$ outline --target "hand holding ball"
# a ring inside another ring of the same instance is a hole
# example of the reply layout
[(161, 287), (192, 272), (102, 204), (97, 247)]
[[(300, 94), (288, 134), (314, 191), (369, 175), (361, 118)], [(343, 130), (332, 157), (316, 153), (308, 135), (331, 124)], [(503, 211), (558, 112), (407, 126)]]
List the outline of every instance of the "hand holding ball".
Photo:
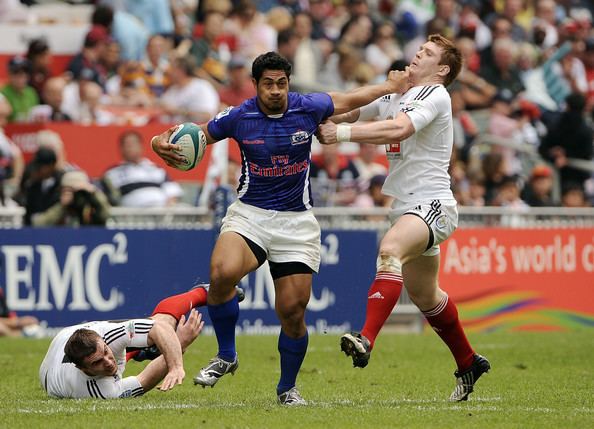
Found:
[(207, 142), (206, 136), (200, 127), (193, 123), (188, 122), (177, 126), (169, 138), (169, 143), (180, 146), (176, 152), (178, 155), (184, 158), (182, 162), (176, 162), (174, 165), (177, 169), (185, 171), (192, 169), (201, 161), (206, 150)]

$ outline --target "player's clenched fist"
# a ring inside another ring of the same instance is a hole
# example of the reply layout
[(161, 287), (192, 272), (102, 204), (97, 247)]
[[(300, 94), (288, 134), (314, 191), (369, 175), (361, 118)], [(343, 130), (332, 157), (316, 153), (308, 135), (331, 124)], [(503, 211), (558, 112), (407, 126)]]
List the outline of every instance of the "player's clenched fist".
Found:
[(401, 94), (405, 92), (412, 86), (409, 79), (409, 67), (407, 66), (404, 71), (391, 70), (388, 74), (387, 81), (391, 84), (393, 93)]
[(320, 124), (317, 131), (315, 135), (321, 144), (334, 144), (338, 142), (337, 137), (337, 125), (331, 121), (327, 120)]

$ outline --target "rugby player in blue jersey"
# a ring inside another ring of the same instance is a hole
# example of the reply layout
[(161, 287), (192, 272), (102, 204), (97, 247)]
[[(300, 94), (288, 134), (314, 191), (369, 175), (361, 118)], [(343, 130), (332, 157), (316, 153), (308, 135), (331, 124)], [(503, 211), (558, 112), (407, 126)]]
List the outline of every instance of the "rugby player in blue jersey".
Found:
[[(195, 384), (213, 387), (222, 376), (237, 371), (238, 361), (235, 344), (235, 330), (239, 309), (234, 287), (245, 276), (268, 260), (275, 287), (275, 309), (281, 324), (278, 346), (281, 370), (277, 393), (279, 403), (285, 405), (306, 405), (295, 385), (297, 376), (307, 350), (308, 338), (304, 315), (310, 297), (313, 273), (318, 271), (320, 260), (320, 227), (311, 210), (312, 202), (309, 177), (312, 138), (319, 124), (331, 116), (351, 111), (387, 94), (404, 92), (409, 87), (405, 72), (392, 72), (384, 83), (359, 88), (348, 93), (323, 93), (301, 94), (289, 92), (291, 65), (285, 58), (274, 52), (269, 52), (254, 59), (251, 76), (258, 95), (237, 106), (226, 109), (201, 127), (209, 144), (230, 137), (237, 141), (241, 152), (242, 172), (238, 189), (238, 200), (229, 207), (211, 258), (208, 310), (218, 340), (218, 353), (194, 378)], [(152, 140), (152, 149), (169, 165), (183, 160), (176, 152), (176, 146), (168, 143), (175, 126)]]

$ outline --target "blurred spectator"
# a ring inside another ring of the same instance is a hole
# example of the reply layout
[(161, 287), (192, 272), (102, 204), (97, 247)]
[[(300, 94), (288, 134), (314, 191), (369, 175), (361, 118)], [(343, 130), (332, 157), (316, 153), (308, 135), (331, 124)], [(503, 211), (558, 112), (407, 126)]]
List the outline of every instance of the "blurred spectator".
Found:
[[(493, 135), (499, 137), (512, 140), (516, 143), (523, 143), (522, 132), (522, 124), (517, 118), (512, 115), (514, 111), (514, 98), (512, 92), (508, 89), (503, 89), (498, 92), (494, 98), (490, 112), (488, 127), (488, 132)], [(509, 147), (499, 146), (492, 146), (491, 151), (500, 153), (504, 156), (506, 169), (505, 175), (520, 174), (522, 168), (515, 150)]]
[(454, 131), (454, 148), (459, 151), (461, 160), (465, 162), (468, 160), (468, 152), (469, 152), (475, 137), (478, 135), (479, 131), (477, 124), (466, 109), (466, 105), (463, 96), (462, 90), (450, 90), (452, 110), (452, 116)]
[(310, 176), (315, 179), (315, 187), (321, 200), (322, 205), (330, 205), (347, 206), (353, 203), (358, 193), (358, 189), (357, 182), (359, 174), (353, 162), (347, 158), (340, 155), (338, 151), (338, 145), (321, 145), (322, 151), (321, 157), (312, 160), (310, 168)]
[(223, 14), (216, 12), (210, 12), (205, 15), (202, 30), (202, 35), (193, 42), (190, 53), (193, 57), (198, 68), (197, 76), (207, 80), (217, 88), (228, 80), (226, 64), (229, 60), (230, 54), (229, 47), (224, 43), (220, 44), (219, 37), (223, 34), (225, 18)]
[(547, 49), (557, 45), (559, 38), (558, 31), (556, 25), (556, 8), (557, 6), (554, 0), (536, 0), (535, 9), (535, 14), (532, 26), (535, 38), (534, 42), (545, 49)]
[(534, 167), (531, 172), (529, 180), (522, 193), (522, 198), (530, 207), (543, 207), (554, 206), (556, 205), (552, 198), (553, 184), (553, 173), (551, 169), (545, 165), (540, 164)]
[(585, 42), (583, 56), (582, 55), (584, 66), (585, 66), (587, 85), (588, 83), (587, 100), (587, 111), (592, 112), (594, 109), (594, 37), (590, 37)]
[(53, 150), (46, 147), (42, 147), (37, 150), (32, 161), (27, 167), (24, 174), (21, 189), (21, 193), (26, 210), (24, 220), (25, 225), (35, 225), (35, 215), (42, 213), (60, 201), (60, 183), (63, 172), (56, 167), (57, 160), (56, 155)]
[(237, 49), (250, 62), (259, 55), (276, 49), (276, 31), (266, 23), (265, 17), (258, 11), (253, 0), (239, 0), (235, 5), (229, 27), (231, 33), (237, 37), (238, 43)]
[(324, 71), (319, 77), (319, 81), (329, 88), (333, 90), (347, 91), (353, 89), (357, 86), (355, 79), (355, 71), (361, 60), (359, 52), (351, 46), (347, 45), (341, 45), (338, 49), (338, 53), (332, 54), (331, 58), (328, 62)]
[(509, 33), (512, 38), (515, 42), (523, 42), (527, 40), (528, 36), (526, 30), (519, 22), (519, 17), (522, 12), (522, 8), (526, 2), (523, 0), (505, 0), (503, 9), (501, 15), (507, 18), (512, 25)]
[(116, 122), (116, 116), (103, 106), (101, 102), (103, 94), (102, 88), (96, 82), (88, 82), (80, 88), (80, 108), (78, 117), (75, 118), (76, 122), (86, 125), (98, 125), (103, 126), (112, 124)]
[(99, 62), (105, 71), (106, 83), (106, 90), (108, 93), (110, 85), (113, 86), (113, 83), (110, 83), (110, 80), (116, 79), (119, 82), (118, 70), (121, 63), (120, 52), (120, 46), (118, 42), (113, 39), (109, 39), (104, 50), (102, 52), (99, 58)]
[(153, 97), (157, 97), (161, 96), (169, 85), (169, 74), (170, 64), (166, 54), (167, 50), (165, 39), (159, 35), (154, 35), (149, 39), (146, 50), (146, 55), (142, 63), (145, 83), (149, 92)]
[[(522, 72), (522, 79), (526, 87), (525, 98), (537, 104), (545, 110), (545, 117), (547, 111), (554, 112), (558, 111), (564, 103), (565, 99), (570, 92), (570, 87), (564, 75), (560, 62), (565, 57), (570, 54), (572, 47), (571, 42), (565, 42), (563, 45), (549, 53), (549, 57), (539, 66)], [(545, 122), (550, 122), (546, 118)]]
[(93, 84), (97, 85), (94, 79), (95, 75), (93, 70), (84, 68), (81, 72), (78, 80), (73, 80), (66, 85), (62, 93), (63, 95), (63, 100), (61, 106), (61, 111), (70, 117), (72, 121), (76, 122), (80, 121), (84, 88), (87, 85)]
[(486, 81), (478, 75), (478, 67), (480, 67), (480, 60), (474, 42), (468, 38), (464, 37), (456, 40), (456, 44), (465, 59), (460, 73), (457, 80), (451, 85), (452, 89), (458, 90), (465, 105), (469, 110), (488, 107), (498, 89)]
[[(292, 28), (278, 33), (277, 42), (278, 47), (277, 52), (288, 60), (294, 65), (295, 63), (295, 56), (300, 43), (300, 39)], [(291, 78), (291, 82), (295, 79), (293, 71)]]
[(51, 74), (50, 69), (52, 58), (49, 47), (45, 39), (41, 38), (32, 39), (29, 43), (26, 57), (30, 64), (29, 77), (29, 85), (35, 89), (39, 98), (44, 102), (42, 91), (45, 83)]
[(4, 0), (0, 2), (0, 22), (26, 22), (29, 14), (28, 9), (21, 4), (18, 0)]
[(12, 112), (7, 120), (10, 122), (24, 122), (28, 120), (30, 111), (33, 107), (39, 104), (39, 99), (34, 89), (28, 85), (30, 64), (24, 57), (14, 56), (8, 63), (8, 82), (0, 91), (4, 96), (11, 106)]
[(486, 205), (485, 194), (486, 196), (486, 188), (483, 180), (480, 176), (476, 175), (469, 175), (468, 180), (468, 199), (465, 203), (465, 205), (476, 207), (482, 207)]
[[(368, 188), (356, 197), (352, 205), (354, 207), (364, 208), (385, 207), (383, 208), (390, 207), (393, 200), (393, 198), (385, 195), (382, 193), (382, 189), (386, 176), (384, 175), (375, 175), (370, 179)], [(367, 220), (379, 220), (377, 221), (385, 220), (385, 215), (379, 215), (375, 216), (371, 215), (366, 217)]]
[(80, 80), (83, 73), (91, 73), (90, 80), (92, 80), (104, 88), (106, 83), (107, 75), (106, 69), (99, 61), (104, 55), (111, 38), (105, 28), (98, 25), (94, 25), (85, 37), (81, 52), (74, 56), (70, 62), (67, 70), (71, 75), (74, 80)]
[(79, 170), (80, 168), (76, 165), (69, 163), (66, 156), (63, 142), (60, 136), (57, 132), (50, 130), (42, 130), (36, 133), (36, 142), (39, 148), (45, 147), (50, 149), (56, 154), (56, 168), (60, 171), (66, 171)]
[(494, 63), (493, 47), (495, 42), (502, 39), (511, 40), (511, 35), (513, 24), (507, 17), (498, 14), (493, 16), (490, 23), (491, 36), (492, 38), (491, 43), (487, 46), (479, 50), (480, 52), (480, 66), (484, 68), (493, 67)]
[[(103, 27), (119, 43), (121, 50), (120, 57), (126, 61), (140, 61), (143, 57), (145, 48), (149, 37), (149, 32), (141, 21), (134, 16), (123, 9), (123, 5), (118, 4), (120, 0), (103, 0), (100, 4), (96, 6), (91, 18), (91, 24)], [(117, 3), (119, 7), (115, 10), (109, 5)]]
[(245, 100), (256, 96), (256, 91), (250, 77), (250, 73), (247, 68), (245, 59), (237, 56), (232, 58), (228, 65), (229, 79), (229, 83), (219, 91), (220, 102), (228, 106), (238, 106)]
[(391, 64), (395, 61), (403, 58), (403, 53), (395, 37), (394, 25), (390, 21), (385, 21), (376, 27), (374, 33), (373, 40), (365, 49), (365, 61), (372, 66), (376, 74), (384, 74), (388, 71)]
[(507, 207), (517, 209), (527, 209), (529, 206), (522, 200), (520, 195), (521, 189), (521, 185), (518, 176), (505, 176), (499, 184), (497, 190), (496, 196), (492, 202), (493, 205)]
[(358, 174), (359, 188), (361, 191), (367, 190), (370, 185), (371, 178), (376, 176), (387, 175), (387, 170), (386, 166), (375, 161), (378, 155), (378, 146), (376, 145), (361, 143), (363, 144), (359, 144), (359, 150), (358, 155), (353, 158), (352, 162)]
[(163, 207), (175, 204), (183, 194), (181, 187), (169, 179), (165, 170), (155, 164), (144, 156), (144, 149), (141, 135), (134, 131), (126, 131), (120, 137), (119, 142), (122, 159), (120, 164), (107, 170), (103, 178), (104, 187), (112, 204), (128, 207)]
[(292, 80), (293, 84), (304, 90), (312, 89), (318, 80), (319, 73), (323, 65), (323, 56), (319, 44), (312, 39), (312, 21), (310, 15), (305, 12), (295, 15), (294, 32), (299, 41), (297, 48), (294, 54)]
[(483, 49), (491, 43), (491, 33), (488, 27), (483, 22), (479, 16), (478, 13), (481, 3), (479, 0), (460, 0), (461, 10), (459, 11), (458, 36), (463, 36), (468, 37), (474, 40), (479, 50)]
[(562, 188), (561, 205), (564, 207), (572, 208), (591, 207), (587, 200), (583, 188), (578, 184), (571, 184), (571, 183)]
[(0, 286), (0, 337), (5, 336), (21, 336), (23, 335), (28, 336), (28, 331), (39, 326), (39, 321), (33, 316), (19, 316), (14, 312), (9, 309), (3, 289)]
[(15, 205), (14, 201), (10, 198), (20, 182), (24, 166), (22, 154), (20, 150), (8, 137), (3, 130), (7, 124), (9, 116), (11, 112), (11, 106), (4, 97), (0, 94), (0, 207), (5, 206), (10, 206)]
[(507, 169), (505, 159), (501, 153), (487, 153), (482, 160), (482, 170), (484, 174), (485, 197), (486, 205), (492, 205), (496, 195), (497, 189), (507, 175), (506, 174)]
[(86, 173), (79, 170), (73, 170), (63, 174), (60, 181), (60, 194), (59, 201), (54, 204), (46, 210), (35, 214), (32, 218), (32, 222), (33, 226), (66, 226), (105, 225), (106, 221), (109, 216), (110, 207), (106, 196), (94, 185), (90, 181)]
[(328, 19), (332, 12), (332, 5), (330, 0), (309, 0), (309, 12), (312, 22), (312, 28), (311, 37), (313, 40), (326, 39), (335, 39), (338, 35), (336, 31), (333, 31)]
[(592, 160), (593, 150), (593, 130), (586, 122), (584, 116), (585, 98), (582, 94), (573, 93), (566, 98), (567, 109), (561, 116), (557, 123), (552, 126), (539, 147), (540, 154), (546, 159), (552, 162), (559, 171), (562, 190), (572, 184), (583, 187), (585, 181), (590, 177), (591, 173), (568, 166), (568, 160), (572, 158), (587, 160)]
[(351, 15), (351, 19), (345, 23), (341, 31), (339, 42), (342, 45), (346, 45), (358, 50), (364, 51), (363, 50), (371, 40), (372, 36), (373, 23), (370, 17), (366, 15)]
[(169, 35), (173, 34), (174, 29), (174, 25), (170, 1), (166, 0), (108, 0), (103, 2), (121, 5), (118, 9), (122, 9), (134, 16), (146, 27), (150, 35), (156, 34)]
[(495, 40), (493, 44), (493, 61), (492, 65), (485, 65), (481, 64), (481, 69), (480, 74), (485, 80), (499, 89), (508, 89), (512, 92), (514, 96), (521, 92), (525, 89), (521, 79), (519, 71), (516, 64), (517, 58), (517, 46), (511, 39), (505, 38)]
[(44, 84), (42, 94), (44, 104), (33, 107), (30, 113), (31, 119), (35, 122), (68, 122), (73, 119), (66, 113), (62, 111), (62, 105), (64, 98), (64, 91), (66, 87), (66, 80), (61, 77), (50, 77)]
[(216, 114), (219, 109), (219, 97), (216, 91), (208, 81), (194, 77), (194, 62), (189, 58), (178, 58), (173, 60), (170, 75), (171, 85), (162, 96), (160, 100), (162, 109), (165, 111), (165, 115), (162, 119), (163, 122), (172, 123), (179, 123), (189, 121), (200, 123), (205, 122)]
[(293, 17), (289, 10), (285, 7), (277, 6), (272, 8), (267, 12), (266, 17), (266, 22), (275, 30), (277, 34), (282, 31), (284, 31), (293, 27)]

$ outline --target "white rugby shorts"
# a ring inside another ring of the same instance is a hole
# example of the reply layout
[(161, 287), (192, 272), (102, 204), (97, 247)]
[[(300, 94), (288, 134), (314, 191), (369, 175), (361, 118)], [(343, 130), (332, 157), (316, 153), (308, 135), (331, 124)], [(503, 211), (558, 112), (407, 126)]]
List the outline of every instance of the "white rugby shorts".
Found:
[(237, 201), (230, 205), (222, 222), (220, 234), (231, 231), (238, 233), (252, 241), (266, 251), (268, 260), (275, 263), (300, 262), (311, 268), (314, 272), (318, 272), (320, 263), (321, 231), (319, 224), (311, 210), (299, 212), (286, 212), (263, 209)]
[(404, 203), (397, 201), (394, 202), (390, 211), (389, 216), (392, 226), (403, 214), (412, 214), (422, 218), (432, 232), (433, 240), (432, 246), (427, 249), (423, 254), (425, 256), (434, 256), (440, 253), (439, 244), (446, 240), (454, 232), (458, 225), (458, 217), (457, 204), (456, 200), (450, 199), (445, 200), (434, 200), (412, 203)]

